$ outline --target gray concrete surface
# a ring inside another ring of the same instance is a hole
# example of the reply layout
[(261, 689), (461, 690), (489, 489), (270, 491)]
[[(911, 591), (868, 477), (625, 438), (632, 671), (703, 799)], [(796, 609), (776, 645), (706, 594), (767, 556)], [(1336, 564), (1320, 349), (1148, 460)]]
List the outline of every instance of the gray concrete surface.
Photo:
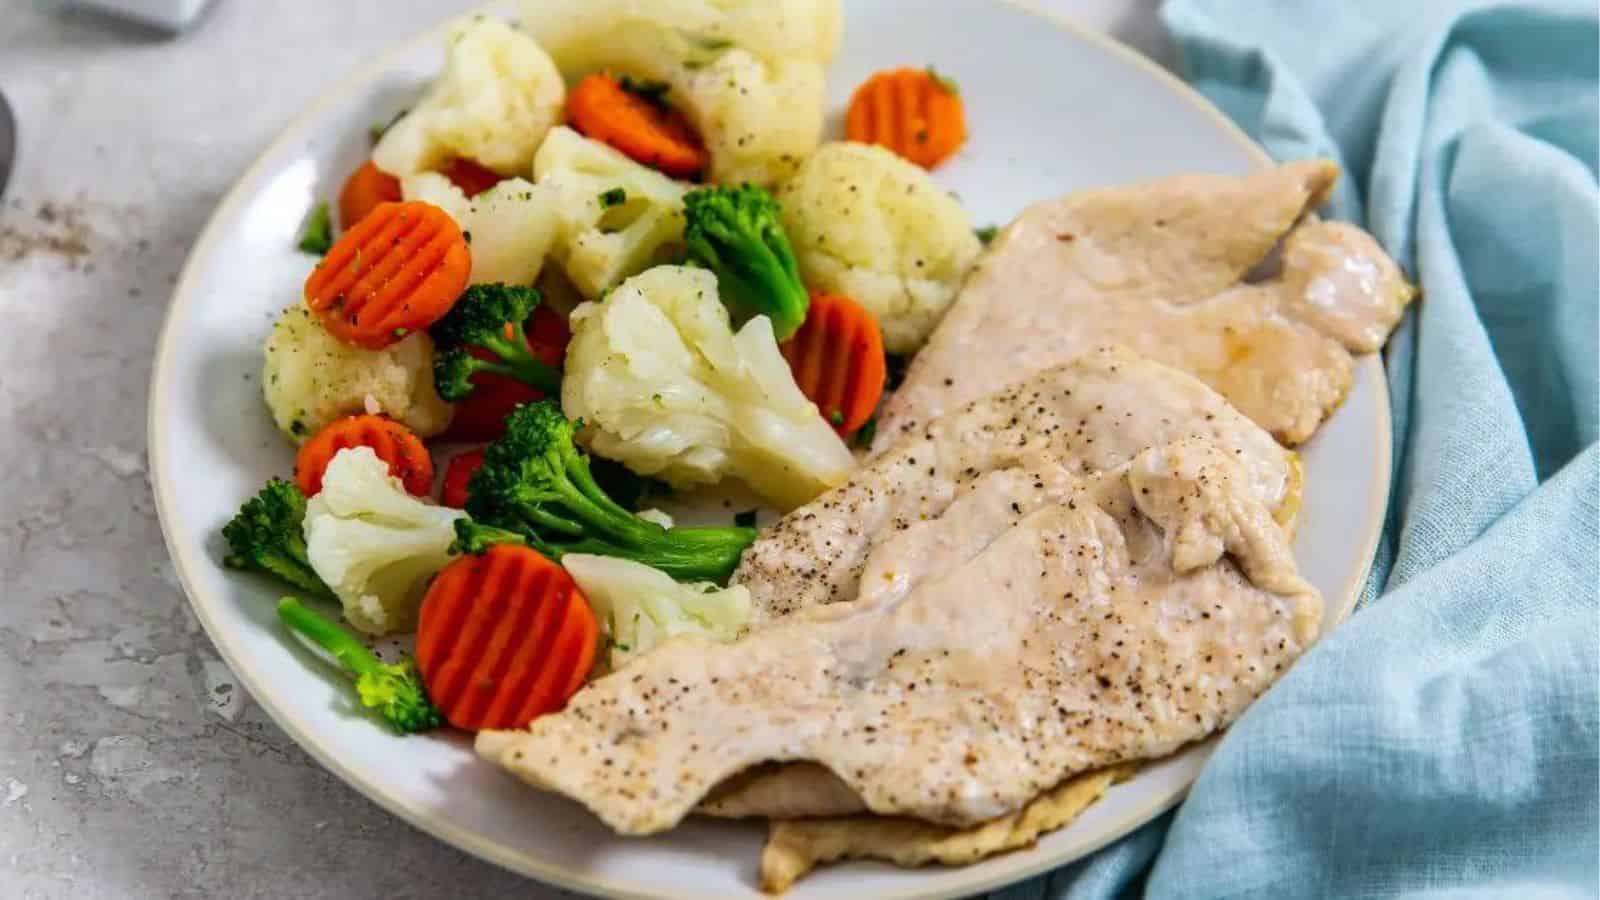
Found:
[[(226, 188), (295, 112), (364, 57), (467, 5), (444, 0), (220, 0), (193, 32), (176, 39), (36, 0), (0, 0), (0, 84), (22, 120), (20, 165), (0, 206), (0, 898), (406, 898), (563, 895), (462, 854), (393, 818), (317, 766), (254, 705), (223, 664), (189, 610), (164, 549), (146, 477), (145, 401), (152, 351), (170, 290), (195, 235)], [(1162, 57), (1153, 0), (1055, 0), (1052, 5)]]

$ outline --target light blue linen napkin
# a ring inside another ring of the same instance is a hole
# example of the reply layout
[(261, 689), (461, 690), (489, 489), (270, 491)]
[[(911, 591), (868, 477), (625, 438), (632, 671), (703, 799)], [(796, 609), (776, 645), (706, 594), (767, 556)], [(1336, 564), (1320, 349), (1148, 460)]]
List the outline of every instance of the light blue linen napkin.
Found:
[(1183, 74), (1279, 159), (1332, 156), (1346, 171), (1329, 213), (1367, 226), (1422, 286), (1423, 297), (1391, 341), (1387, 356), (1396, 438), (1395, 482), (1386, 530), (1363, 605), (1231, 728), (1181, 808), (1089, 859), (994, 895), (1005, 900), (1119, 897), (1595, 897), (1600, 889), (1600, 605), (1597, 601), (1597, 384), (1600, 228), (1596, 174), (1600, 27), (1593, 3), (1169, 0), (1162, 14), (1181, 52)]

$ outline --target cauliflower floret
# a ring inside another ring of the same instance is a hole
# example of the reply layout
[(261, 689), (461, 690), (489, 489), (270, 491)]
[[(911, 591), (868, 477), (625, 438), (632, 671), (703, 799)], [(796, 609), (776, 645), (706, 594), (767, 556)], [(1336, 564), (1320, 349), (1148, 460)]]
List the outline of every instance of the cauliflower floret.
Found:
[(824, 66), (836, 49), (839, 27), (838, 0), (783, 0), (774, 4), (745, 0), (671, 0), (661, 3), (638, 0), (566, 0), (562, 2), (530, 4), (526, 25), (569, 75), (607, 68), (669, 83), (668, 100), (682, 110), (704, 141), (710, 156), (709, 179), (723, 184), (752, 183), (768, 187), (785, 177), (816, 147), (821, 135), (825, 89)]
[(553, 192), (560, 233), (551, 249), (554, 257), (583, 297), (593, 300), (625, 278), (679, 252), (684, 228), (683, 197), (690, 187), (635, 162), (609, 146), (562, 126), (552, 130), (534, 160), (534, 173), (540, 188)]
[(469, 238), (472, 260), (471, 283), (501, 283), (530, 286), (536, 282), (559, 229), (555, 192), (520, 178), (505, 180), (470, 199), (443, 174), (425, 171), (402, 178), (402, 191), (405, 199), (429, 202), (447, 211)]
[(448, 550), (455, 538), (454, 521), (466, 514), (454, 509), (427, 504), (408, 494), (370, 447), (341, 449), (328, 463), (320, 492), (308, 501), (303, 526), (309, 562), (316, 573), (339, 596), (347, 622), (361, 631), (378, 635), (415, 630), (419, 604), (430, 578), (452, 560)]
[(379, 411), (402, 423), (422, 437), (434, 436), (447, 428), (454, 410), (435, 391), (432, 372), (433, 344), (427, 333), (417, 332), (381, 350), (370, 350), (343, 343), (326, 331), (303, 304), (285, 309), (266, 342), (262, 384), (264, 396), (279, 429), (298, 444), (338, 417), (368, 411)]
[(739, 584), (721, 590), (711, 582), (680, 583), (653, 567), (632, 560), (587, 554), (565, 554), (560, 561), (589, 602), (611, 641), (610, 666), (616, 670), (671, 637), (690, 633), (723, 643), (734, 640), (751, 617), (752, 599), (748, 589)]
[(886, 349), (894, 353), (909, 353), (921, 346), (949, 306), (981, 247), (965, 209), (921, 168), (880, 147), (844, 142), (822, 145), (778, 191), (783, 224), (792, 242), (804, 280), (810, 289), (848, 295), (872, 312), (882, 328)]
[(522, 24), (556, 60), (564, 71), (590, 71), (612, 64), (606, 60), (612, 36), (658, 29), (672, 32), (711, 50), (724, 43), (740, 46), (767, 60), (792, 59), (828, 64), (836, 52), (842, 28), (842, 12), (839, 0), (533, 0), (524, 4)]
[(703, 269), (662, 265), (626, 280), (601, 303), (585, 303), (574, 312), (562, 391), (564, 414), (587, 423), (583, 436), (597, 454), (620, 461), (638, 474), (661, 477), (679, 488), (714, 483), (726, 476), (736, 477), (781, 509), (793, 508), (847, 479), (854, 462), (849, 450), (798, 388), (778, 348), (768, 318), (757, 315), (735, 334), (727, 310), (719, 300), (715, 275)]
[(450, 39), (445, 67), (421, 101), (406, 115), (387, 130), (371, 155), (377, 168), (397, 176), (436, 169), (453, 158), (467, 158), (507, 176), (525, 174), (538, 147), (550, 128), (560, 121), (566, 86), (551, 57), (527, 34), (495, 19), (475, 18), (456, 26)]
[(826, 77), (820, 64), (799, 59), (764, 62), (739, 47), (721, 53), (713, 62), (696, 69), (686, 69), (668, 81), (675, 86), (671, 96), (701, 136), (710, 157), (709, 177), (717, 183), (771, 186), (788, 176), (817, 147), (821, 134)]

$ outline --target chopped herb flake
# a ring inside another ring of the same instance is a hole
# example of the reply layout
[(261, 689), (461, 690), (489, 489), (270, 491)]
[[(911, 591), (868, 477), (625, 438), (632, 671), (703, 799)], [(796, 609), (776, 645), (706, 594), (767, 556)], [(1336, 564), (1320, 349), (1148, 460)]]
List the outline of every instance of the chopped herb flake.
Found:
[(946, 92), (953, 95), (960, 95), (959, 86), (952, 78), (939, 72), (934, 66), (930, 65), (926, 68), (927, 74), (933, 82)]
[(599, 194), (597, 199), (602, 208), (609, 208), (620, 205), (626, 202), (627, 197), (625, 189), (621, 187), (614, 187)]
[(664, 81), (636, 78), (625, 74), (620, 77), (620, 85), (623, 90), (663, 110), (668, 109), (667, 95), (670, 91), (670, 85)]
[(402, 109), (386, 122), (376, 121), (369, 126), (369, 137), (372, 143), (376, 144), (397, 122), (407, 114), (408, 110)]
[(874, 417), (865, 422), (855, 435), (854, 440), (855, 445), (860, 448), (866, 448), (870, 446), (875, 436), (877, 425), (877, 419)]
[(297, 247), (304, 252), (319, 255), (325, 255), (333, 244), (332, 224), (330, 208), (328, 202), (319, 202), (313, 209), (305, 223)]
[(842, 426), (845, 420), (842, 411), (835, 409), (830, 412), (828, 416), (829, 422), (836, 427)]
[(975, 234), (982, 244), (988, 245), (994, 239), (998, 232), (999, 226), (992, 224), (973, 229)]

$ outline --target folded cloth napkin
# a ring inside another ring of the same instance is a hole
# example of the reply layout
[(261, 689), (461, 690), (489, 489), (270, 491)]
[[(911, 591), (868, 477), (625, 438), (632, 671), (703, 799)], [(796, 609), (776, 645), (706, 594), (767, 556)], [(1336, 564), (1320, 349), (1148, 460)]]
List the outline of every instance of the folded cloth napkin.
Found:
[(1324, 155), (1339, 160), (1347, 174), (1329, 212), (1367, 226), (1422, 286), (1422, 298), (1392, 340), (1387, 355), (1395, 434), (1395, 487), (1384, 537), (1363, 602), (1353, 617), (1312, 650), (1228, 732), (1180, 809), (1085, 861), (996, 894), (1005, 900), (1117, 897), (1594, 897), (1600, 875), (1600, 634), (1597, 630), (1597, 383), (1598, 251), (1597, 131), (1600, 28), (1593, 3), (1480, 2), (1170, 0), (1162, 15), (1181, 53), (1183, 74), (1280, 160)]

